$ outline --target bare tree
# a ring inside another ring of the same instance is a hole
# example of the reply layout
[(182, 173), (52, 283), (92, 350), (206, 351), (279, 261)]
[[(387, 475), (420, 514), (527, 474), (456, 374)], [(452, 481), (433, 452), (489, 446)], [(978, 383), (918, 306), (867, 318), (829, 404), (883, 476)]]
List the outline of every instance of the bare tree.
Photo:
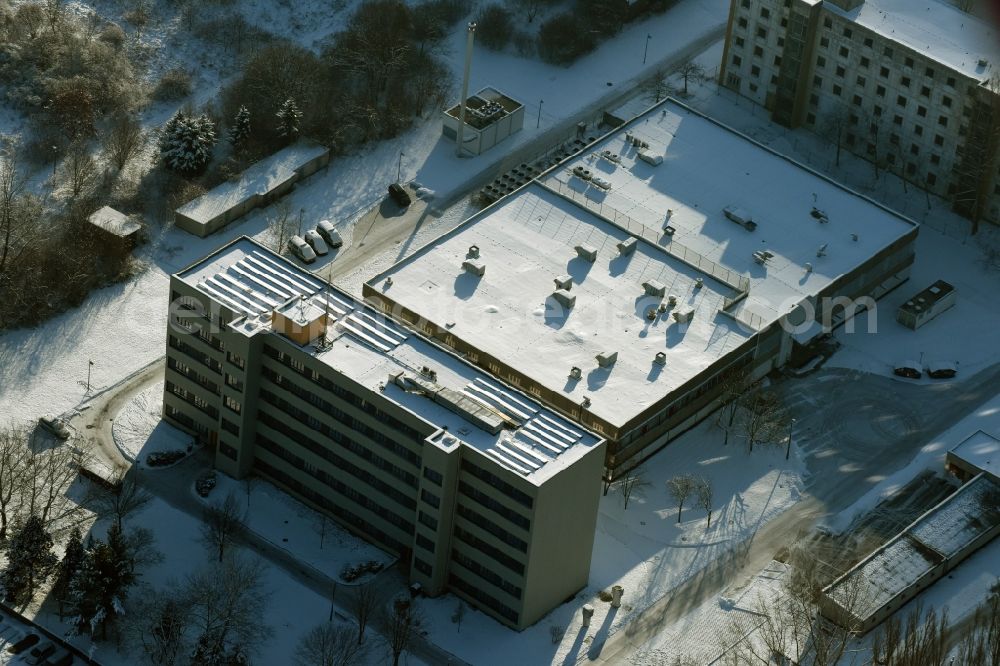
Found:
[(835, 165), (840, 167), (841, 154), (848, 125), (849, 125), (849, 115), (846, 109), (839, 107), (833, 111), (826, 115), (820, 128), (820, 134), (835, 144), (836, 152)]
[(657, 103), (676, 92), (669, 80), (669, 73), (664, 69), (661, 68), (656, 70), (652, 76), (645, 83), (645, 88), (646, 96)]
[(141, 150), (145, 137), (140, 124), (134, 117), (124, 114), (119, 114), (113, 119), (107, 132), (103, 138), (103, 150), (108, 160), (121, 172), (129, 161)]
[(677, 73), (681, 78), (683, 82), (683, 87), (682, 94), (687, 97), (688, 93), (688, 83), (700, 83), (706, 79), (706, 74), (703, 66), (693, 61), (689, 61), (684, 63), (678, 68)]
[(281, 200), (274, 208), (274, 214), (267, 217), (268, 225), (274, 243), (273, 250), (281, 255), (285, 249), (285, 245), (288, 239), (293, 235), (292, 230), (294, 226), (291, 215), (291, 203), (287, 200)]
[(464, 601), (460, 599), (457, 604), (451, 618), (453, 623), (455, 623), (457, 628), (457, 633), (460, 633), (461, 627), (466, 611), (466, 607)]
[(109, 518), (114, 520), (119, 530), (123, 530), (123, 523), (128, 516), (138, 512), (152, 500), (152, 496), (140, 486), (138, 472), (134, 467), (129, 469), (121, 468), (115, 471), (111, 479), (110, 487), (94, 485), (92, 491), (88, 494), (87, 503), (94, 512), (101, 518)]
[(0, 429), (0, 543), (6, 540), (9, 527), (18, 512), (20, 497), (28, 470), (26, 443), (29, 435), (26, 429), (12, 424)]
[(615, 482), (622, 495), (624, 502), (624, 508), (626, 511), (632, 494), (642, 495), (644, 491), (650, 484), (644, 477), (644, 469), (639, 467), (633, 467), (624, 471), (621, 477)]
[(1000, 663), (1000, 596), (995, 585), (993, 591), (985, 604), (977, 609), (971, 626), (966, 637), (958, 646), (958, 658), (956, 663), (966, 666), (993, 666)]
[(673, 477), (667, 481), (667, 488), (668, 492), (678, 506), (678, 517), (677, 522), (680, 524), (684, 501), (696, 490), (696, 481), (694, 477), (688, 474), (684, 474)]
[(696, 500), (699, 507), (706, 511), (707, 517), (706, 529), (710, 528), (711, 524), (713, 501), (713, 489), (711, 481), (705, 478), (700, 478), (697, 480), (696, 495)]
[(409, 599), (398, 598), (393, 601), (391, 605), (383, 609), (379, 617), (381, 632), (387, 643), (391, 652), (393, 666), (398, 666), (401, 654), (407, 649), (420, 631), (421, 621)]
[(328, 623), (318, 625), (309, 631), (301, 641), (296, 651), (295, 662), (298, 666), (348, 666), (365, 663), (367, 648), (356, 641), (353, 627), (345, 624)]
[(529, 24), (531, 24), (541, 8), (546, 2), (546, 0), (515, 0), (516, 6), (523, 11)]
[(22, 502), (22, 510), (33, 515), (37, 515), (51, 532), (56, 533), (69, 524), (81, 513), (81, 507), (68, 496), (67, 491), (78, 475), (86, 455), (79, 450), (69, 446), (56, 446), (51, 448), (29, 447), (26, 463), (28, 467)]
[(747, 372), (744, 368), (728, 373), (724, 376), (720, 396), (721, 406), (717, 415), (717, 424), (724, 430), (724, 445), (728, 445), (728, 441), (731, 433), (735, 428), (735, 418), (739, 409), (741, 398), (748, 389), (749, 384)]
[(27, 175), (22, 171), (20, 162), (22, 155), (17, 137), (0, 137), (0, 275), (3, 275), (8, 262), (18, 256), (18, 249), (30, 232), (28, 221), (24, 218), (19, 204), (27, 183)]
[(134, 595), (133, 606), (127, 616), (125, 632), (132, 644), (140, 647), (149, 663), (155, 666), (173, 666), (182, 661), (182, 657), (189, 639), (188, 634), (190, 627), (188, 600), (181, 594), (175, 592), (176, 584), (168, 583), (165, 590), (144, 589), (140, 594)]
[(939, 619), (933, 608), (924, 615), (922, 606), (918, 603), (915, 608), (908, 613), (904, 622), (897, 614), (890, 616), (879, 629), (872, 642), (872, 655), (873, 663), (888, 666), (921, 666), (944, 665), (950, 644), (949, 637), (947, 612), (943, 611)]
[(202, 528), (202, 536), (208, 546), (217, 550), (218, 562), (222, 563), (226, 547), (231, 544), (245, 522), (245, 512), (234, 494), (230, 492), (222, 502), (205, 508), (204, 515), (204, 522)]
[(251, 560), (236, 556), (227, 558), (223, 563), (211, 565), (190, 576), (184, 589), (194, 641), (192, 661), (196, 663), (243, 663), (239, 659), (248, 660), (250, 655), (267, 640), (271, 632), (264, 620), (269, 595), (264, 586), (266, 568), (259, 559)]
[(247, 508), (249, 511), (253, 490), (259, 485), (260, 478), (250, 472), (243, 480), (246, 496)]
[(65, 160), (63, 164), (63, 177), (73, 196), (77, 197), (91, 186), (95, 181), (97, 173), (97, 166), (84, 140), (78, 140), (71, 143)]
[(782, 441), (786, 433), (788, 421), (787, 412), (776, 394), (762, 389), (758, 389), (745, 394), (741, 402), (741, 420), (739, 426), (747, 447), (748, 453), (752, 453), (754, 446), (758, 444), (775, 443)]
[(363, 642), (365, 630), (374, 613), (379, 606), (380, 602), (380, 596), (373, 582), (369, 582), (356, 586), (350, 598), (350, 606), (354, 613), (358, 626), (357, 643), (360, 644)]

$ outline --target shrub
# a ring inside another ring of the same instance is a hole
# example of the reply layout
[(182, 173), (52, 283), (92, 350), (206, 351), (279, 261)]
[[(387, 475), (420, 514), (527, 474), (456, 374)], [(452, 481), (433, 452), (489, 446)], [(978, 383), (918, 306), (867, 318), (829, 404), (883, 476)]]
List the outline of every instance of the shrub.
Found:
[(157, 451), (149, 453), (146, 458), (146, 464), (150, 467), (164, 467), (175, 463), (184, 458), (186, 454), (184, 450), (170, 450), (168, 451)]
[(153, 98), (158, 101), (175, 101), (183, 99), (190, 95), (192, 86), (190, 73), (180, 68), (174, 68), (163, 74), (156, 87), (153, 93)]
[(514, 32), (514, 26), (511, 11), (504, 6), (496, 3), (487, 6), (483, 9), (476, 20), (477, 26), (476, 34), (478, 41), (488, 48), (495, 50), (502, 50), (510, 41)]
[(109, 23), (102, 31), (98, 39), (113, 48), (116, 52), (120, 50), (124, 44), (126, 39), (126, 35), (123, 29), (118, 24)]
[(216, 485), (217, 481), (215, 470), (205, 473), (196, 480), (195, 485), (196, 492), (202, 497), (207, 497)]
[(544, 22), (539, 29), (538, 51), (543, 60), (555, 64), (569, 64), (577, 58), (593, 49), (596, 45), (595, 39), (587, 26), (572, 12), (563, 12)]
[(603, 36), (613, 35), (620, 31), (628, 16), (628, 5), (626, 0), (577, 0), (578, 13), (580, 17), (580, 21), (587, 26), (588, 30), (592, 30)]

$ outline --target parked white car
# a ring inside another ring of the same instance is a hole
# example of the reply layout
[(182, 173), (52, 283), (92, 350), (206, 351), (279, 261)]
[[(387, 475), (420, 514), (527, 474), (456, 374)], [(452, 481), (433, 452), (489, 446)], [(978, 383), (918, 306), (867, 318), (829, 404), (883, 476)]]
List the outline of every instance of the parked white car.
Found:
[(317, 259), (316, 254), (313, 249), (302, 237), (296, 235), (289, 238), (287, 244), (288, 250), (305, 263), (312, 263)]
[(309, 230), (305, 232), (304, 237), (305, 241), (310, 245), (317, 255), (325, 255), (329, 253), (329, 248), (321, 235), (315, 230)]
[(333, 223), (328, 220), (322, 220), (316, 225), (316, 230), (324, 239), (331, 248), (336, 248), (342, 246), (343, 242), (342, 237), (333, 224)]

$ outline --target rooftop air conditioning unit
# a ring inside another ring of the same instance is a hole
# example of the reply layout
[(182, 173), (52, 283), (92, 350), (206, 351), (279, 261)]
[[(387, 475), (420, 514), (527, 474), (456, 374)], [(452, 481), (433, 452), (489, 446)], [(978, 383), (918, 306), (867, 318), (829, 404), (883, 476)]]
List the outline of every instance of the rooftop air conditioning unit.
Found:
[(557, 289), (569, 291), (572, 287), (573, 281), (571, 275), (566, 274), (555, 277), (554, 282)]
[(597, 255), (597, 250), (592, 246), (585, 244), (574, 246), (578, 256), (592, 263), (596, 261)]
[(580, 367), (573, 366), (570, 371), (569, 377), (575, 379), (580, 379), (582, 376), (582, 371)]
[(596, 359), (600, 367), (609, 367), (615, 364), (617, 360), (617, 352), (604, 352), (597, 354)]
[(661, 366), (664, 366), (666, 362), (666, 357), (665, 352), (657, 352), (654, 358), (654, 363)]
[(649, 280), (641, 284), (646, 295), (653, 296), (661, 298), (665, 296), (665, 285), (657, 280)]
[(597, 176), (593, 176), (591, 179), (591, 183), (597, 187), (603, 190), (610, 190), (612, 186), (611, 182), (601, 177)]
[(695, 280), (694, 289), (697, 290), (702, 288), (704, 284), (704, 279), (699, 277)]
[(462, 268), (469, 273), (482, 278), (485, 274), (485, 263), (472, 259), (470, 259), (462, 262)]
[(688, 308), (675, 311), (672, 315), (675, 321), (680, 324), (689, 323), (693, 320), (694, 312), (693, 308)]
[(559, 289), (553, 292), (552, 297), (555, 300), (565, 308), (570, 309), (575, 306), (576, 296), (567, 290)]
[[(663, 157), (641, 149), (638, 153), (639, 159), (653, 166), (659, 166), (663, 161)], [(642, 145), (646, 148), (645, 144)]]
[(633, 236), (618, 243), (617, 246), (620, 255), (623, 256), (631, 254), (635, 249), (637, 245), (637, 240)]
[(677, 301), (677, 297), (672, 294), (668, 296), (668, 301), (667, 299), (668, 306), (672, 307), (676, 305)]

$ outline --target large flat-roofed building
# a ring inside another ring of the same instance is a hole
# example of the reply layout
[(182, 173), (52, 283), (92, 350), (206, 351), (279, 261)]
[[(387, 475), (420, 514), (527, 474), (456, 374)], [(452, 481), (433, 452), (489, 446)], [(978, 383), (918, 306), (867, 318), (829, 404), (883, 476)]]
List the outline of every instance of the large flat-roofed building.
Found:
[(237, 479), (256, 472), (331, 515), (353, 531), (398, 555), (412, 579), (433, 595), (448, 589), (502, 622), (520, 630), (587, 585), (605, 449), (603, 440), (436, 344), (355, 300), (244, 236), (172, 277), (163, 416), (216, 447), (216, 467)]
[(568, 160), (364, 284), (365, 300), (405, 321), (576, 422), (608, 439), (608, 480), (624, 465), (636, 465), (716, 408), (725, 378), (739, 372), (758, 377), (787, 361), (796, 339), (804, 343), (824, 331), (819, 322), (832, 310), (825, 298), (837, 298), (829, 324), (843, 318), (848, 299), (881, 295), (907, 278), (918, 228), (912, 222), (671, 100), (659, 105), (595, 142), (590, 151)]
[(770, 110), (772, 119), (786, 127), (806, 127), (829, 137), (831, 141), (862, 157), (952, 201), (956, 210), (970, 218), (1000, 221), (1000, 78), (1000, 31), (994, 26), (958, 8), (946, 0), (732, 0), (718, 82)]

